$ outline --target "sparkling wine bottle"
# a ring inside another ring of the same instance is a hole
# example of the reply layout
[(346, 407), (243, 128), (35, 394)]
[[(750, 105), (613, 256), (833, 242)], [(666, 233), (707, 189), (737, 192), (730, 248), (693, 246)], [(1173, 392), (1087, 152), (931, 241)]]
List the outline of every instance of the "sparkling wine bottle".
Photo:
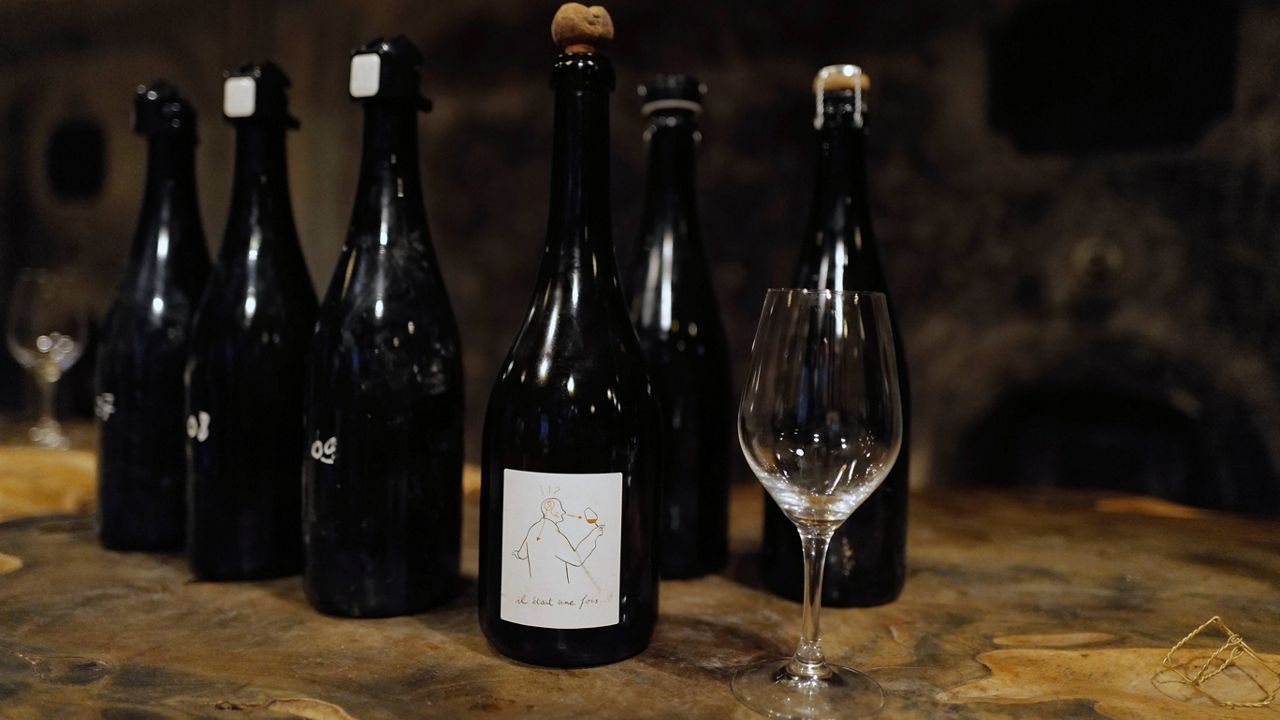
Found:
[(306, 352), (315, 321), (316, 300), (294, 226), (287, 179), (285, 133), (299, 124), (289, 115), (286, 96), (289, 80), (276, 65), (246, 66), (225, 75), (223, 113), (236, 132), (235, 168), (230, 209), (222, 247), (195, 320), (186, 377), (188, 480), (187, 553), (194, 574), (201, 579), (230, 580), (269, 577), (299, 572), (301, 565), (301, 500), (302, 394)]
[(456, 592), (459, 566), (463, 448), (463, 379), (459, 336), (428, 232), (419, 171), (417, 117), (431, 105), (419, 92), (422, 55), (408, 39), (399, 37), (371, 42), (352, 53), (349, 93), (364, 109), (363, 157), (351, 223), (334, 275), (322, 303), (310, 349), (305, 393), (307, 457), (304, 461), (303, 514), (306, 595), (314, 607), (328, 614), (365, 617), (409, 614), (446, 601)]
[(98, 521), (102, 546), (120, 550), (178, 550), (184, 543), (185, 487), (183, 373), (188, 354), (190, 324), (209, 272), (209, 259), (197, 202), (194, 165), (196, 138), (195, 111), (170, 83), (159, 81), (138, 88), (134, 103), (134, 130), (148, 139), (148, 158), (142, 209), (125, 274), (105, 320), (95, 371), (96, 411), (100, 427), (98, 487)]
[[(818, 111), (815, 123), (819, 154), (815, 195), (794, 280), (794, 287), (840, 290), (888, 291), (871, 221), (866, 168), (865, 94), (870, 78), (855, 65), (836, 65), (821, 69), (814, 82)], [(899, 327), (894, 320), (893, 330), (903, 408), (903, 441), (898, 460), (880, 488), (858, 508), (834, 534), (827, 554), (822, 603), (832, 606), (872, 606), (894, 601), (905, 583), (910, 411), (907, 369)], [(766, 495), (761, 574), (769, 588), (780, 595), (800, 600), (803, 588), (802, 552), (795, 527)]]
[(610, 231), (608, 103), (615, 79), (610, 61), (594, 49), (612, 35), (612, 23), (603, 8), (563, 5), (553, 24), (553, 36), (564, 51), (552, 67), (555, 115), (550, 212), (546, 242), (530, 308), (492, 391), (484, 423), (478, 616), (484, 633), (499, 652), (526, 663), (554, 666), (598, 665), (631, 656), (647, 646), (656, 622), (658, 605), (657, 518), (661, 464), (661, 415), (620, 285)]
[(694, 78), (684, 75), (658, 75), (640, 89), (647, 125), (645, 134), (649, 147), (649, 166), (638, 253), (631, 274), (631, 314), (660, 397), (664, 418), (662, 506), (660, 516), (663, 577), (690, 578), (719, 570), (727, 560), (729, 463), (734, 422), (729, 351), (702, 242), (696, 204), (695, 155), (704, 87)]

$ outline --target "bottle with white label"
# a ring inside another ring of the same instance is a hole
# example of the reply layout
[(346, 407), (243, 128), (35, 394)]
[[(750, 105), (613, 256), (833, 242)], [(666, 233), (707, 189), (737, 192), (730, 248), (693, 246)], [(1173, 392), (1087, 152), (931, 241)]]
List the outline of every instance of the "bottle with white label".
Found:
[(661, 460), (661, 419), (658, 404), (619, 282), (611, 234), (608, 109), (615, 74), (608, 59), (593, 49), (612, 35), (612, 23), (602, 9), (567, 5), (557, 14), (552, 33), (564, 50), (554, 64), (555, 119), (550, 220), (531, 307), (491, 393), (484, 429), (478, 613), (483, 631), (497, 650), (522, 662), (553, 666), (586, 666), (618, 661), (646, 648), (658, 613), (657, 519)]
[(302, 381), (317, 303), (295, 229), (287, 179), (285, 132), (299, 125), (288, 113), (286, 90), (290, 82), (277, 65), (248, 65), (225, 75), (223, 114), (236, 133), (234, 177), (227, 223), (217, 265), (211, 275), (192, 331), (192, 350), (186, 374), (188, 488), (187, 499), (187, 554), (195, 577), (212, 580), (242, 580), (293, 574), (301, 571), (301, 513)]
[(372, 41), (352, 54), (349, 94), (364, 108), (363, 158), (351, 222), (338, 264), (320, 309), (308, 360), (303, 505), (305, 592), (314, 607), (329, 614), (364, 617), (410, 614), (447, 601), (456, 593), (460, 551), (463, 432), (463, 380), (459, 336), (428, 232), (419, 171), (418, 116), (431, 105), (419, 92), (422, 55), (406, 37)]

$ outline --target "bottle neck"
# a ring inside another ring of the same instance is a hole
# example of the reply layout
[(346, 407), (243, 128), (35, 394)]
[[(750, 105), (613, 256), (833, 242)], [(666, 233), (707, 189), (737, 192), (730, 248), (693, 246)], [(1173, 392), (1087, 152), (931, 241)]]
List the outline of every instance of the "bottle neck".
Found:
[(639, 251), (632, 287), (632, 317), (637, 327), (666, 338), (683, 324), (687, 330), (691, 314), (706, 318), (705, 298), (698, 288), (710, 288), (710, 274), (700, 242), (695, 196), (696, 120), (690, 111), (656, 113), (651, 116), (645, 133), (649, 144), (649, 164)]
[(556, 77), (551, 202), (549, 224), (540, 285), (572, 278), (575, 284), (583, 278), (618, 287), (617, 274), (611, 230), (609, 159), (609, 86), (571, 68)]
[(871, 226), (866, 165), (866, 137), (861, 115), (850, 102), (828, 102), (824, 108), (824, 116), (816, 132), (819, 143), (819, 157), (814, 199), (796, 280), (797, 286), (836, 289), (884, 290), (884, 280)]
[[(689, 229), (696, 227), (695, 181), (696, 123), (692, 113), (678, 111), (669, 113), (657, 113), (650, 117), (646, 134), (649, 144), (649, 159), (644, 208), (643, 224), (647, 237), (652, 237), (654, 229), (669, 227), (684, 222)], [(689, 233), (689, 240), (697, 243), (696, 233)]]
[(361, 237), (370, 236), (381, 245), (389, 245), (404, 239), (415, 241), (425, 240), (426, 221), (419, 170), (417, 109), (411, 106), (395, 103), (370, 102), (365, 104), (362, 159), (352, 226), (354, 233)]
[(147, 172), (144, 192), (143, 215), (149, 217), (169, 209), (178, 212), (194, 208), (196, 204), (195, 179), (195, 141), (193, 137), (163, 133), (148, 138)]
[(848, 205), (866, 202), (867, 185), (866, 178), (866, 139), (864, 129), (851, 112), (828, 112), (820, 128), (816, 131), (819, 141), (819, 159), (817, 171), (817, 187), (815, 211), (825, 213), (851, 209)]
[(147, 167), (139, 229), (132, 252), (135, 263), (144, 257), (163, 255), (167, 257), (171, 252), (170, 243), (175, 237), (174, 226), (183, 226), (175, 235), (181, 236), (188, 225), (199, 230), (200, 223), (195, 178), (195, 138), (187, 134), (159, 133), (148, 137)]
[[(282, 234), (294, 235), (294, 226), (290, 201), (287, 172), (285, 128), (281, 125), (261, 123), (240, 123), (236, 130), (235, 165), (227, 235), (223, 245), (222, 255), (241, 254), (250, 243), (273, 239)], [(261, 232), (264, 227), (274, 232)]]

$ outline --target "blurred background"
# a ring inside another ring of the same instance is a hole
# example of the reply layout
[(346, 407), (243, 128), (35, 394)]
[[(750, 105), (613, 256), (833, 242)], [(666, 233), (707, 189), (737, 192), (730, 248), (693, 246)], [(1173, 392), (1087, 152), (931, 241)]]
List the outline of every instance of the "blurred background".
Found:
[[(694, 73), (709, 84), (699, 171), (703, 231), (740, 377), (765, 287), (789, 284), (814, 184), (811, 76), (821, 65), (853, 61), (873, 76), (870, 170), (877, 232), (907, 345), (914, 394), (913, 484), (1094, 485), (1217, 507), (1280, 515), (1280, 3), (1269, 0), (1170, 3), (1153, 0), (904, 0), (900, 2), (657, 2), (611, 3), (618, 39), (609, 51), (619, 72), (613, 115), (615, 236), (625, 279), (636, 245), (645, 159), (636, 85), (653, 71)], [(201, 111), (198, 172), (204, 221), (213, 253), (220, 244), (229, 195), (233, 136), (220, 114), (221, 71), (251, 60), (277, 60), (292, 78), (292, 108), (303, 124), (288, 146), (295, 214), (316, 290), (323, 295), (345, 234), (359, 159), (360, 112), (346, 97), (349, 49), (376, 36), (405, 33), (426, 53), (425, 88), (436, 109), (421, 118), (423, 172), (431, 230), (466, 348), (468, 457), (476, 461), (488, 391), (527, 307), (546, 222), (551, 132), (549, 22), (558, 2), (435, 3), (279, 0), (0, 0), (0, 299), (24, 264), (80, 268), (99, 318), (123, 270), (141, 199), (145, 143), (129, 131), (133, 88), (159, 77), (175, 82)], [(0, 362), (0, 406), (14, 416), (35, 413), (31, 379), (6, 355)], [(62, 415), (92, 417), (91, 357), (84, 358), (60, 386)]]

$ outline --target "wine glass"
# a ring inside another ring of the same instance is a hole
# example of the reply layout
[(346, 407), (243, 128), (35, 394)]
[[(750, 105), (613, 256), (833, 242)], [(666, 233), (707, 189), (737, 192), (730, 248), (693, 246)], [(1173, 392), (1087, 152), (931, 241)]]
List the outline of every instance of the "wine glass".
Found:
[(88, 328), (87, 310), (83, 296), (85, 283), (76, 281), (72, 276), (35, 269), (24, 269), (18, 276), (10, 302), (7, 330), (7, 345), (13, 357), (34, 375), (41, 393), (40, 415), (36, 423), (28, 432), (33, 444), (49, 448), (64, 449), (71, 445), (55, 415), (55, 394), (57, 381), (81, 356)]
[(819, 622), (822, 576), (830, 536), (883, 481), (896, 460), (902, 443), (901, 401), (887, 301), (882, 293), (820, 290), (780, 289), (767, 292), (753, 347), (751, 368), (739, 411), (739, 439), (749, 466), (799, 532), (804, 554), (805, 580), (801, 637), (794, 656), (744, 667), (733, 677), (732, 688), (739, 700), (757, 712), (776, 718), (847, 718), (875, 713), (883, 706), (883, 692), (873, 680), (856, 670), (825, 661), (820, 642)]

